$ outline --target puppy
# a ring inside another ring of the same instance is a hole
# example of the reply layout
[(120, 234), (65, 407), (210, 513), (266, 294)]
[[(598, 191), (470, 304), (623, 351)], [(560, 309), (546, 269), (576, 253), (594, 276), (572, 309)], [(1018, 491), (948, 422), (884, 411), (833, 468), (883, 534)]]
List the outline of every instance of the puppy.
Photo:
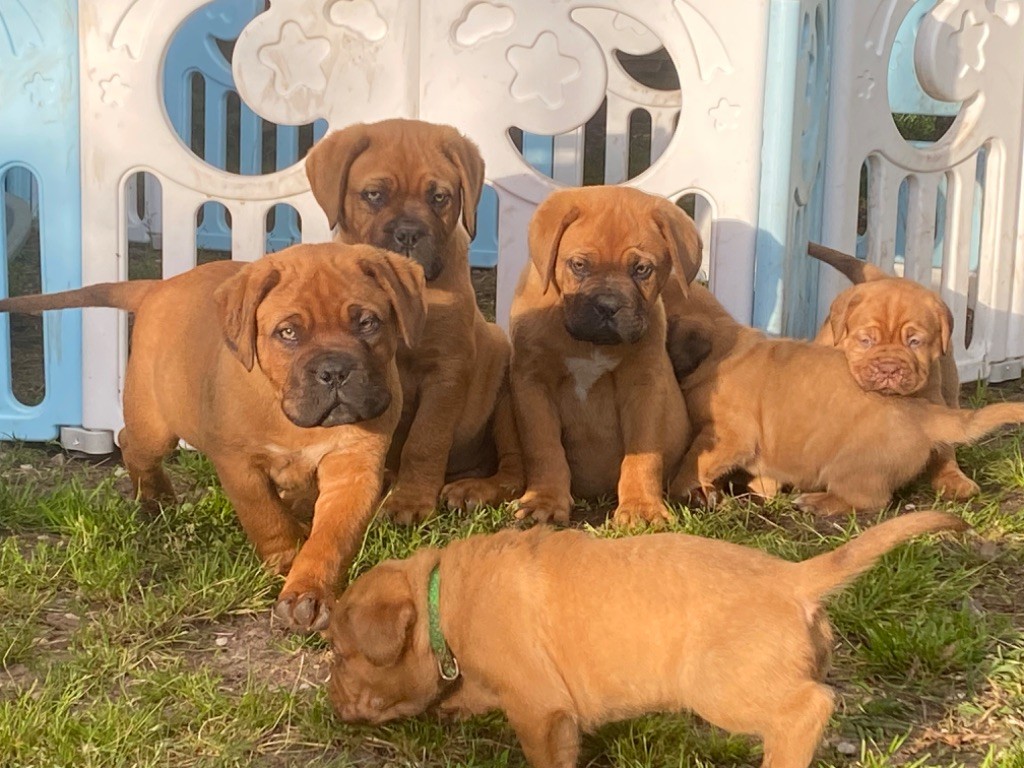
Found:
[(56, 294), (0, 300), (0, 311), (27, 312), (85, 306), (115, 307), (136, 313), (124, 390), (124, 426), (118, 441), (137, 496), (146, 502), (173, 501), (174, 493), (161, 462), (183, 439), (209, 457), (250, 541), (265, 562), (287, 576), (274, 612), (296, 630), (323, 629), (336, 585), (347, 569), (376, 507), (388, 445), (402, 409), (402, 395), (395, 358), (399, 339), (414, 345), (425, 322), (423, 269), (408, 260), (369, 246), (298, 245), (252, 263), (214, 262), (165, 281), (145, 280), (98, 285)]
[[(819, 343), (839, 347), (846, 355), (851, 373), (862, 389), (889, 395), (923, 397), (932, 402), (959, 408), (959, 378), (951, 347), (953, 317), (948, 307), (936, 293), (913, 281), (889, 275), (874, 265), (814, 243), (808, 243), (808, 254), (832, 266), (853, 282), (853, 286), (840, 293), (831, 305), (829, 315), (815, 339)], [(979, 486), (959, 469), (952, 446), (938, 447), (926, 468), (932, 485), (947, 500), (969, 499), (980, 491)]]
[(566, 523), (575, 496), (589, 498), (617, 492), (619, 501), (612, 520), (624, 526), (670, 519), (663, 497), (664, 484), (689, 441), (686, 410), (666, 352), (666, 315), (660, 297), (667, 285), (681, 294), (700, 266), (701, 242), (692, 220), (670, 201), (629, 188), (589, 187), (555, 192), (537, 208), (529, 227), (530, 262), (523, 271), (512, 303), (510, 333), (513, 345), (512, 388), (523, 443), (527, 488), (518, 505), (517, 516)]
[[(696, 435), (669, 490), (681, 499), (697, 494), (713, 497), (714, 482), (732, 470), (742, 470), (776, 485), (789, 485), (805, 492), (794, 501), (799, 508), (822, 515), (881, 508), (888, 504), (894, 491), (920, 474), (936, 446), (973, 442), (1001, 425), (1024, 422), (1024, 403), (1001, 403), (973, 411), (952, 409), (917, 398), (892, 397), (862, 390), (849, 373), (844, 355), (838, 349), (794, 340), (773, 340), (734, 321), (706, 288), (692, 284), (687, 301), (674, 305), (673, 332), (676, 338), (670, 341), (677, 370), (693, 369), (682, 378), (681, 387)], [(710, 340), (710, 351), (698, 364), (686, 351), (685, 338), (699, 339), (701, 354)]]
[(872, 566), (881, 555), (913, 536), (932, 531), (965, 529), (959, 518), (936, 512), (917, 512), (879, 524), (835, 550), (796, 564), (736, 544), (680, 534), (655, 534), (601, 541), (579, 531), (542, 528), (470, 537), (440, 550), (424, 548), (405, 561), (386, 561), (353, 581), (332, 616), (329, 632), (334, 654), (329, 685), (330, 702), (342, 721), (377, 723), (421, 713), (436, 703), (442, 712), (468, 715), (503, 709), (515, 731), (530, 764), (536, 768), (570, 768), (577, 763), (580, 731), (650, 712), (691, 710), (719, 728), (759, 736), (764, 742), (764, 767), (807, 768), (834, 708), (832, 689), (822, 684), (834, 640), (820, 601)]
[(422, 520), (434, 511), (440, 494), (450, 506), (461, 508), (515, 499), (522, 487), (522, 462), (508, 388), (509, 343), (502, 329), (485, 321), (477, 306), (468, 263), (468, 248), (476, 227), (476, 210), (483, 187), (484, 164), (476, 146), (451, 127), (412, 120), (395, 120), (355, 125), (329, 135), (313, 147), (305, 162), (313, 193), (342, 243), (366, 243), (393, 251), (422, 266), (427, 280), (427, 322), (418, 345), (400, 347), (397, 360), (406, 404), (388, 456), (388, 469), (397, 472), (397, 481), (383, 507), (396, 520), (407, 523)]

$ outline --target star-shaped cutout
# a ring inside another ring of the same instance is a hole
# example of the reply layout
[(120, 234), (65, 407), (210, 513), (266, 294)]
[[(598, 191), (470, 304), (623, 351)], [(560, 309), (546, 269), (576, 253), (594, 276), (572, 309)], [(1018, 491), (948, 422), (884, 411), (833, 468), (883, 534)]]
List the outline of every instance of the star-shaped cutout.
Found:
[(327, 83), (321, 64), (330, 54), (330, 44), (327, 39), (320, 37), (309, 38), (296, 22), (288, 22), (282, 27), (280, 40), (260, 49), (257, 56), (259, 61), (274, 72), (274, 89), (282, 96), (286, 98), (303, 88), (315, 93), (323, 93)]
[(738, 128), (741, 109), (738, 105), (734, 105), (723, 98), (718, 102), (717, 106), (709, 111), (709, 116), (713, 118), (715, 129), (720, 132), (728, 130), (734, 130)]
[(858, 97), (864, 100), (870, 99), (875, 85), (875, 80), (869, 71), (865, 70), (856, 79), (856, 88)]
[(30, 81), (26, 82), (24, 88), (32, 103), (38, 107), (47, 106), (54, 103), (56, 99), (57, 90), (56, 83), (53, 79), (44, 77), (41, 73), (37, 72)]
[(579, 78), (581, 70), (578, 60), (559, 53), (557, 39), (552, 32), (543, 32), (531, 47), (513, 46), (509, 48), (506, 55), (516, 74), (510, 86), (510, 92), (513, 97), (522, 101), (538, 97), (548, 109), (557, 109), (564, 105), (563, 85)]
[(99, 83), (102, 93), (101, 99), (103, 103), (112, 106), (119, 106), (123, 104), (129, 91), (131, 90), (130, 86), (122, 79), (120, 75), (116, 74), (110, 78)]
[(962, 15), (960, 29), (953, 34), (958, 55), (961, 65), (957, 76), (962, 78), (972, 71), (980, 71), (985, 64), (984, 47), (985, 43), (990, 34), (987, 22), (978, 20), (972, 11), (967, 11)]

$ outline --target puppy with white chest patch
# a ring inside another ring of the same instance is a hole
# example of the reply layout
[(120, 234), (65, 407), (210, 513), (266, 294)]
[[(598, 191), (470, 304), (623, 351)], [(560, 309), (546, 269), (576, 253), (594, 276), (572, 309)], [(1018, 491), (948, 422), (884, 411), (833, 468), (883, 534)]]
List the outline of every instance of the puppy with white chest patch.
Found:
[(689, 217), (670, 201), (629, 188), (593, 187), (555, 192), (538, 207), (529, 227), (530, 261), (519, 280), (511, 312), (512, 361), (511, 382), (526, 468), (526, 491), (519, 501), (517, 516), (567, 523), (574, 498), (591, 498), (617, 493), (618, 503), (612, 520), (621, 525), (664, 521), (671, 516), (663, 501), (664, 479), (681, 457), (690, 435), (686, 409), (665, 348), (666, 320), (660, 294), (671, 282), (673, 291), (683, 292), (700, 267), (701, 238)]

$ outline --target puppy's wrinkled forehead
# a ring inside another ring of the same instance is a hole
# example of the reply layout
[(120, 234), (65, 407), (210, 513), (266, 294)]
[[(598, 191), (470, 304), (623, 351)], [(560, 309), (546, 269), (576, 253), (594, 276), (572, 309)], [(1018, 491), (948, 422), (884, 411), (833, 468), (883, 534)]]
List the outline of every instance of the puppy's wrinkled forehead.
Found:
[(941, 319), (937, 312), (937, 303), (929, 290), (910, 281), (877, 281), (856, 286), (861, 298), (851, 309), (849, 319), (850, 328), (872, 326), (887, 336), (898, 337), (908, 325), (923, 330), (936, 333), (940, 331)]
[(564, 233), (559, 250), (561, 254), (586, 253), (603, 260), (619, 262), (622, 255), (633, 249), (659, 255), (666, 250), (666, 243), (651, 215), (632, 206), (602, 206), (598, 208), (582, 208), (579, 217)]
[(365, 151), (354, 160), (350, 171), (349, 184), (358, 188), (374, 182), (383, 184), (393, 191), (426, 189), (431, 183), (443, 182), (452, 190), (459, 187), (459, 173), (437, 136), (412, 133), (397, 139), (389, 138), (384, 140), (374, 139)]
[(280, 321), (282, 314), (294, 314), (308, 321), (329, 326), (347, 323), (349, 307), (356, 304), (385, 318), (390, 310), (388, 297), (376, 282), (353, 263), (324, 258), (315, 262), (315, 267), (311, 269), (308, 264), (291, 263), (286, 259), (281, 260), (278, 267), (282, 273), (282, 280), (269, 294), (258, 310), (258, 317), (269, 322)]

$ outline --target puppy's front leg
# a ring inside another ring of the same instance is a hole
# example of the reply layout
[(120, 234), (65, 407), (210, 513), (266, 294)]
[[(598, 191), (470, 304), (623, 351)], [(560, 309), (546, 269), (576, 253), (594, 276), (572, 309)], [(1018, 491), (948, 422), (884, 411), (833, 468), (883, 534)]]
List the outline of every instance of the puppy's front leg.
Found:
[(347, 572), (373, 514), (381, 491), (384, 459), (388, 448), (389, 436), (374, 436), (365, 438), (347, 449), (329, 454), (322, 459), (317, 470), (319, 494), (315, 505), (311, 533), (295, 559), (275, 608), (275, 614), (295, 630), (318, 631), (326, 627), (338, 582)]
[(420, 389), (419, 402), (402, 451), (395, 486), (384, 503), (383, 510), (398, 523), (410, 524), (424, 520), (435, 510), (439, 493), (444, 483), (456, 425), (462, 409), (468, 378), (459, 372), (445, 371), (424, 382)]
[(580, 743), (579, 729), (575, 718), (572, 713), (562, 710), (547, 710), (524, 706), (507, 709), (509, 721), (515, 731), (528, 762), (534, 768), (575, 768), (578, 759)]
[(612, 520), (616, 525), (632, 527), (646, 523), (660, 525), (672, 521), (673, 515), (664, 502), (664, 455), (666, 429), (690, 430), (688, 422), (677, 424), (666, 424), (666, 414), (661, 406), (668, 394), (645, 366), (638, 364), (630, 366), (622, 366), (623, 372), (615, 377), (616, 391), (621, 393), (618, 413), (623, 435), (625, 454), (621, 465), (618, 486), (618, 505), (613, 514)]
[(530, 517), (539, 522), (554, 521), (561, 524), (568, 524), (572, 505), (570, 469), (561, 440), (561, 422), (553, 396), (545, 385), (530, 375), (514, 375), (512, 379), (512, 391), (516, 420), (520, 427), (526, 478), (526, 491), (517, 503), (516, 517), (520, 519)]

